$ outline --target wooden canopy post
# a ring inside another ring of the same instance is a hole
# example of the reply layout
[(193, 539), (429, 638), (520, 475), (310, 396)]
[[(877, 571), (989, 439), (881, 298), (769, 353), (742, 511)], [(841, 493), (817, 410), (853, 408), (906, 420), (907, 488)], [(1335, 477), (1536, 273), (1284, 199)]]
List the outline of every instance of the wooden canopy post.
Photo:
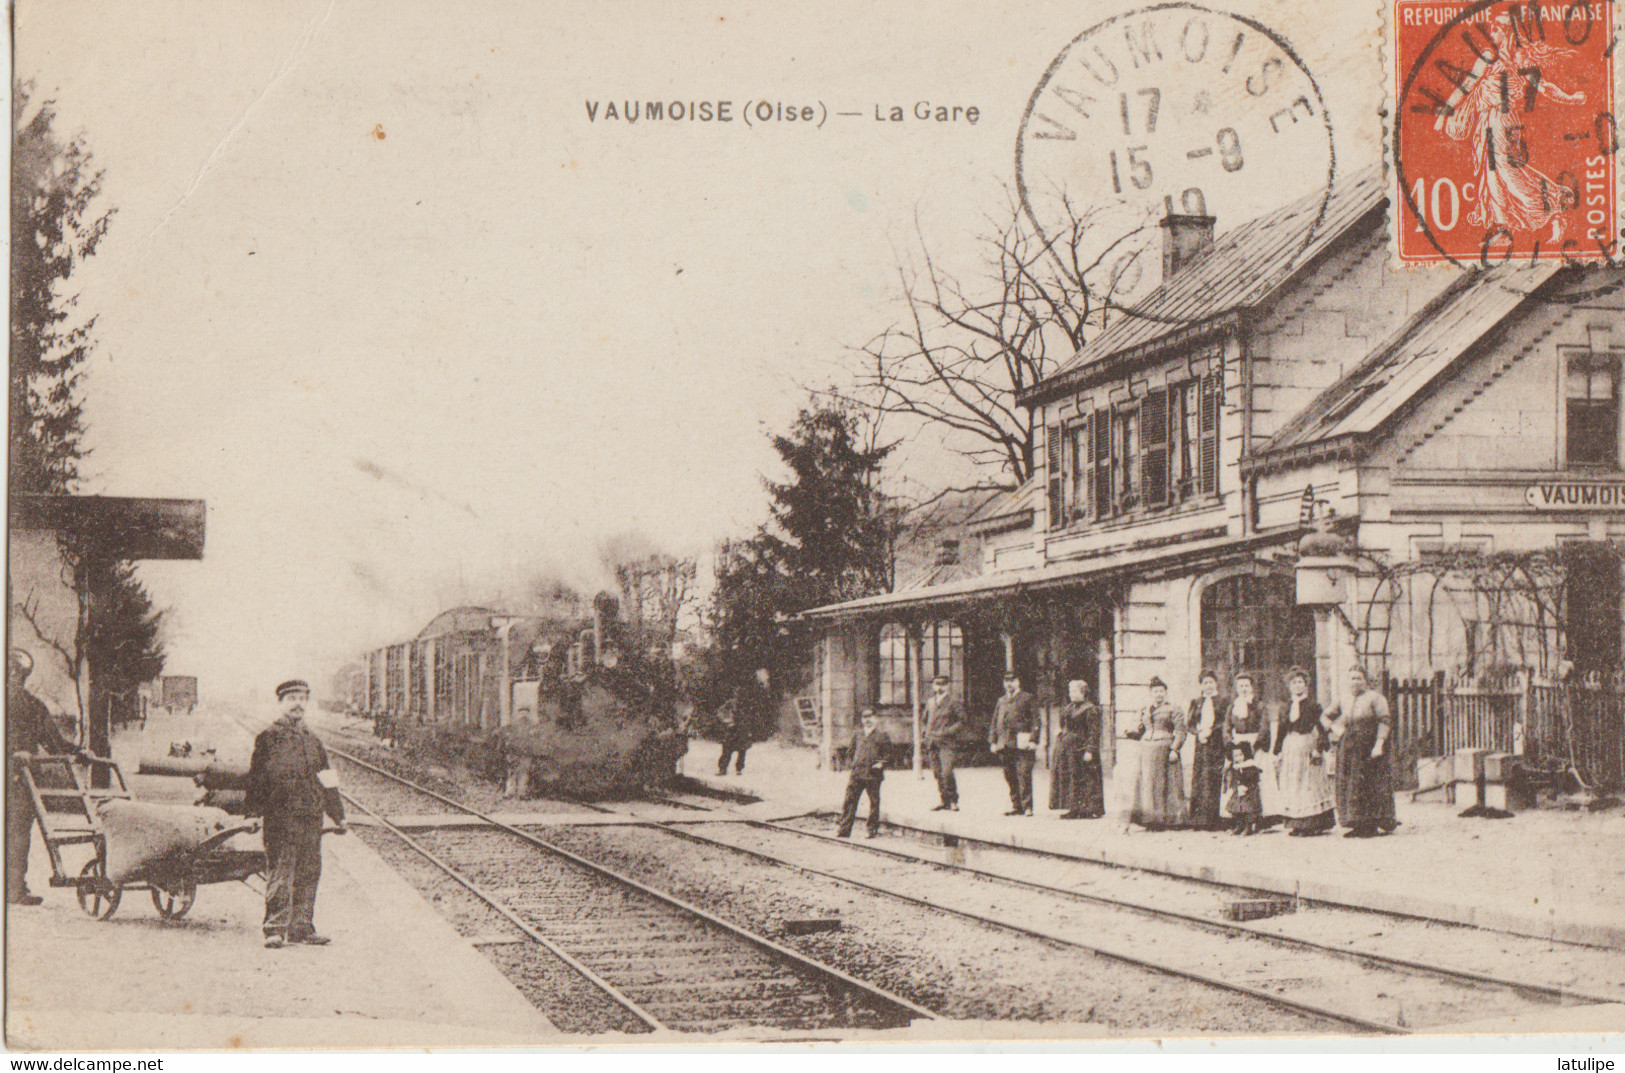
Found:
[(832, 721), (831, 717), (833, 694), (833, 659), (832, 646), (833, 640), (831, 628), (826, 628), (820, 640), (820, 647), (822, 662), (819, 689), (820, 738), (819, 767), (826, 770), (834, 770)]
[(921, 734), (921, 696), (920, 683), (923, 671), (920, 638), (920, 625), (911, 623), (905, 629), (909, 656), (907, 674), (912, 713), (912, 770), (923, 777), (921, 758), (922, 749)]

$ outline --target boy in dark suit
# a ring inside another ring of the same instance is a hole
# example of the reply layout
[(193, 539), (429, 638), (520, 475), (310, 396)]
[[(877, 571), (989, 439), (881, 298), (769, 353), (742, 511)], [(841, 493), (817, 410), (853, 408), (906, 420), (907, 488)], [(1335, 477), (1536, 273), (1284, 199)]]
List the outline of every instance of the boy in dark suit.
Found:
[(884, 747), (889, 741), (879, 729), (878, 716), (873, 708), (865, 708), (861, 714), (861, 728), (855, 739), (850, 777), (845, 796), (838, 831), (839, 837), (850, 838), (860, 800), (865, 793), (869, 796), (870, 806), (867, 824), (867, 837), (874, 838), (878, 835), (880, 815), (880, 794), (884, 765)]

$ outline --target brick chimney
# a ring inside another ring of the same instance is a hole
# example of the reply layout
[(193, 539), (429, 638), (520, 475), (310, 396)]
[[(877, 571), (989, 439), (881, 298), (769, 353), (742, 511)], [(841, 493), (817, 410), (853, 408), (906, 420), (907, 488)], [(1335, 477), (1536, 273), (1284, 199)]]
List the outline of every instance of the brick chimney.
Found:
[(1213, 246), (1215, 217), (1204, 215), (1177, 214), (1170, 212), (1159, 225), (1166, 229), (1163, 252), (1163, 280), (1169, 279), (1188, 263)]

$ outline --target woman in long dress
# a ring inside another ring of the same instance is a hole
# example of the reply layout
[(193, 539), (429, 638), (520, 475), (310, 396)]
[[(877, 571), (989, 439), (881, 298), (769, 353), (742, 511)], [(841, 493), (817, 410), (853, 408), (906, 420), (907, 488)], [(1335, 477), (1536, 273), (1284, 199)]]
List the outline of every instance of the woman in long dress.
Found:
[(1139, 740), (1139, 755), (1129, 808), (1128, 821), (1151, 830), (1182, 825), (1186, 819), (1186, 807), (1180, 750), (1186, 737), (1186, 729), (1180, 712), (1167, 702), (1167, 685), (1157, 676), (1150, 681), (1151, 703), (1141, 712), (1141, 726), (1128, 736)]
[(1289, 834), (1300, 837), (1318, 835), (1335, 826), (1333, 795), (1325, 772), (1322, 715), (1321, 707), (1309, 694), (1308, 674), (1300, 668), (1292, 667), (1286, 678), (1290, 700), (1278, 727), (1279, 737), (1274, 747), (1278, 755), (1281, 810), (1288, 821)]
[(1279, 821), (1281, 815), (1275, 756), (1271, 749), (1276, 735), (1275, 723), (1269, 719), (1264, 705), (1257, 697), (1255, 681), (1251, 673), (1243, 671), (1234, 676), (1232, 684), (1233, 697), (1225, 727), (1226, 749), (1243, 742), (1247, 744), (1259, 773), (1258, 804), (1261, 823), (1265, 825)]
[(1395, 813), (1392, 760), (1388, 746), (1392, 725), (1391, 711), (1381, 692), (1372, 688), (1364, 667), (1356, 665), (1349, 672), (1351, 697), (1346, 714), (1335, 708), (1327, 716), (1336, 718), (1331, 734), (1337, 742), (1338, 817), (1342, 825), (1348, 828), (1345, 837), (1365, 838), (1391, 832), (1399, 824)]
[(1061, 716), (1063, 730), (1056, 740), (1055, 757), (1050, 786), (1050, 809), (1066, 809), (1060, 819), (1097, 818), (1104, 815), (1102, 775), (1098, 751), (1100, 738), (1101, 720), (1099, 708), (1086, 699), (1086, 682), (1075, 680), (1069, 683), (1069, 702)]
[(1199, 679), (1201, 695), (1190, 702), (1187, 719), (1188, 730), (1195, 742), (1193, 755), (1190, 806), (1190, 825), (1202, 830), (1218, 830), (1225, 825), (1221, 816), (1221, 794), (1226, 757), (1224, 731), (1231, 705), (1230, 699), (1220, 695), (1217, 675), (1210, 670), (1204, 670)]

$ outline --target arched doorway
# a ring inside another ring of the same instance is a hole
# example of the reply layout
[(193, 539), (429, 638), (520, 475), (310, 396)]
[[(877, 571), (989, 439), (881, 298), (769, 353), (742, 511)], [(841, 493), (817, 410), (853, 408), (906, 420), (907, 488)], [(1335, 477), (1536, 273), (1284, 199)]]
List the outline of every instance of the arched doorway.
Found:
[(1284, 697), (1283, 673), (1295, 664), (1315, 675), (1315, 621), (1313, 611), (1296, 603), (1294, 578), (1290, 575), (1243, 573), (1214, 580), (1201, 593), (1201, 653), (1203, 666), (1216, 671), (1226, 692), (1232, 676), (1243, 669), (1255, 674), (1259, 696), (1273, 700)]

